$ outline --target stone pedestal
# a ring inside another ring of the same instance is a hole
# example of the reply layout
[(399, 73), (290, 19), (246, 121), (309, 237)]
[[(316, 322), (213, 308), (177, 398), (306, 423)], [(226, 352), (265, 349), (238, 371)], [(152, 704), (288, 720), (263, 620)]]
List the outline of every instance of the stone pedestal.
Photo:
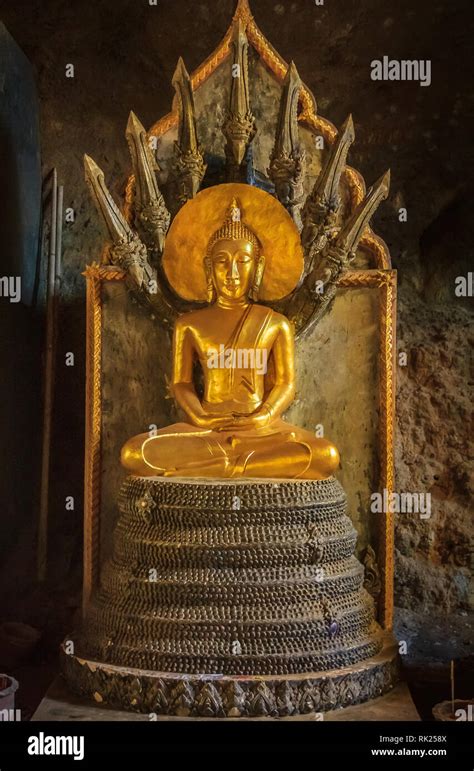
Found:
[(116, 529), (112, 559), (103, 567), (101, 584), (92, 601), (82, 628), (73, 638), (74, 654), (64, 645), (62, 658), (64, 675), (75, 691), (111, 705), (137, 711), (171, 715), (232, 716), (292, 715), (329, 710), (377, 697), (391, 688), (396, 678), (396, 649), (375, 621), (373, 600), (363, 588), (363, 568), (354, 556), (356, 533), (347, 514), (345, 493), (336, 480), (313, 481), (283, 480), (195, 480), (129, 477), (119, 495), (120, 516)]

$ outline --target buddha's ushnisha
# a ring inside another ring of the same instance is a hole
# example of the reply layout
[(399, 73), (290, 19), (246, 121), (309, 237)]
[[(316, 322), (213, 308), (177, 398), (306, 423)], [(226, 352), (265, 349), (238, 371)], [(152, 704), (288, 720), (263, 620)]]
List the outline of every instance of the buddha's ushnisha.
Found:
[[(289, 424), (281, 418), (295, 397), (294, 337), (291, 326), (286, 317), (257, 302), (265, 265), (265, 258), (257, 235), (246, 225), (238, 202), (234, 199), (223, 224), (211, 237), (202, 268), (206, 273), (209, 307), (182, 315), (174, 325), (172, 393), (188, 420), (159, 430), (151, 437), (147, 432), (131, 438), (122, 448), (122, 463), (133, 474), (145, 476), (284, 478), (321, 479), (331, 476), (339, 465), (339, 453), (333, 444), (303, 429)], [(193, 379), (194, 362), (199, 362), (203, 374), (204, 394), (199, 398)]]

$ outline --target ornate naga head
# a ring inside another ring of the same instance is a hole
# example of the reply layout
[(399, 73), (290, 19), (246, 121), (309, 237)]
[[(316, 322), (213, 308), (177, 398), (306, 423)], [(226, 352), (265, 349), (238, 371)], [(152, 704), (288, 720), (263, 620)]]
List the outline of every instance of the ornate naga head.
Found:
[(241, 208), (236, 198), (232, 199), (225, 222), (214, 232), (209, 241), (204, 262), (206, 274), (207, 290), (207, 299), (210, 304), (216, 299), (216, 294), (224, 299), (235, 300), (248, 296), (254, 301), (258, 300), (258, 293), (263, 276), (265, 262), (265, 258), (261, 250), (261, 245), (255, 233), (243, 222)]
[[(176, 95), (171, 112), (147, 131), (133, 113), (126, 131), (134, 169), (128, 180), (125, 211), (119, 209), (105, 184), (103, 173), (90, 159), (86, 159), (86, 175), (96, 203), (106, 223), (112, 244), (104, 260), (122, 269), (165, 327), (169, 327), (180, 313), (215, 297), (216, 289), (209, 259), (203, 272), (203, 254), (209, 257), (209, 237), (220, 230), (234, 193), (244, 207), (247, 229), (257, 235), (262, 248), (258, 251), (251, 237), (245, 236), (255, 266), (246, 296), (268, 303), (279, 303), (276, 307), (293, 321), (297, 334), (307, 334), (330, 305), (342, 274), (352, 265), (360, 242), (364, 252), (363, 263), (370, 254), (372, 267), (390, 268), (390, 257), (385, 243), (370, 230), (369, 219), (388, 192), (388, 175), (383, 176), (366, 197), (363, 179), (345, 163), (355, 135), (352, 117), (347, 117), (338, 134), (332, 124), (317, 114), (315, 98), (302, 81), (293, 62), (287, 67), (256, 25), (248, 0), (238, 0), (230, 29), (215, 52), (191, 76), (180, 57), (173, 79)], [(272, 101), (253, 112), (252, 101), (272, 93)], [(262, 251), (265, 255), (265, 271), (263, 276)], [(213, 159), (207, 169), (205, 158)]]

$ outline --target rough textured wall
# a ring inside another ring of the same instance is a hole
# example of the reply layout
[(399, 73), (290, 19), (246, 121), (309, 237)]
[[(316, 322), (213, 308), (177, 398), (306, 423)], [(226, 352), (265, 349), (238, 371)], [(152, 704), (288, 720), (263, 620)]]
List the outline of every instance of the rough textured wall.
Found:
[[(388, 242), (400, 279), (399, 348), (408, 353), (408, 366), (399, 370), (398, 482), (401, 489), (432, 492), (434, 513), (430, 521), (399, 517), (397, 528), (397, 603), (417, 612), (422, 636), (435, 612), (466, 613), (468, 605), (469, 542), (472, 537), (472, 516), (469, 511), (469, 408), (468, 381), (469, 303), (454, 296), (454, 278), (472, 268), (472, 181), (466, 177), (474, 162), (468, 126), (473, 103), (465, 74), (471, 59), (470, 1), (403, 0), (389, 5), (381, 0), (329, 0), (321, 7), (307, 0), (253, 0), (256, 22), (286, 60), (294, 59), (302, 77), (315, 94), (320, 112), (338, 126), (351, 110), (354, 115), (357, 139), (349, 159), (370, 184), (389, 165), (392, 169), (392, 195), (375, 218), (375, 228)], [(75, 208), (76, 220), (64, 232), (64, 273), (59, 349), (59, 374), (55, 440), (55, 486), (52, 502), (53, 579), (58, 592), (70, 586), (75, 598), (80, 575), (84, 349), (84, 282), (81, 272), (86, 262), (97, 258), (103, 232), (82, 180), (82, 154), (88, 151), (104, 168), (113, 190), (121, 191), (129, 161), (123, 135), (129, 110), (133, 109), (147, 127), (169, 109), (173, 92), (170, 83), (178, 55), (182, 53), (189, 71), (196, 67), (222, 38), (234, 9), (234, 0), (159, 0), (157, 7), (133, 0), (98, 1), (86, 4), (61, 0), (0, 1), (0, 16), (34, 65), (40, 92), (44, 170), (56, 165), (65, 184), (65, 205)], [(397, 58), (431, 58), (433, 83), (428, 89), (414, 83), (370, 81), (370, 61), (385, 55)], [(16, 575), (17, 597), (29, 589), (30, 576), (12, 567), (33, 551), (27, 540), (12, 555), (11, 575)], [(64, 351), (75, 351), (76, 367), (63, 368)], [(75, 512), (64, 512), (64, 496), (76, 496)], [(65, 64), (75, 64), (75, 79), (65, 78)], [(405, 205), (409, 221), (400, 224), (397, 210)]]

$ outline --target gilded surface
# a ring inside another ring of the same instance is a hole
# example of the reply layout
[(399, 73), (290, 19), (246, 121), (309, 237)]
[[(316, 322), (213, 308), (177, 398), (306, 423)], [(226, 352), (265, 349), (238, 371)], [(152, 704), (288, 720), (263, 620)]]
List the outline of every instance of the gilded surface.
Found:
[[(278, 267), (288, 255), (284, 250), (292, 233), (297, 244), (297, 231), (281, 205), (268, 195), (248, 186), (228, 185), (213, 188), (201, 194), (208, 206), (208, 215), (217, 210), (215, 217), (205, 218), (202, 211), (196, 214), (196, 203), (187, 203), (188, 217), (182, 225), (183, 244), (175, 234), (176, 256), (168, 262), (177, 270), (173, 276), (177, 281), (200, 272), (207, 279), (210, 307), (182, 315), (174, 325), (172, 393), (188, 420), (129, 440), (122, 449), (122, 463), (131, 473), (143, 476), (161, 475), (172, 476), (305, 478), (322, 479), (332, 475), (339, 463), (339, 451), (328, 441), (281, 419), (295, 396), (294, 336), (291, 326), (284, 316), (256, 302), (266, 273), (279, 272)], [(186, 237), (201, 221), (206, 227), (203, 246), (188, 251)], [(192, 369), (195, 362), (199, 363), (203, 381), (203, 396), (198, 395)], [(243, 210), (232, 194), (245, 191), (249, 205)], [(226, 202), (227, 212), (221, 220), (215, 218), (221, 203)], [(264, 250), (264, 233), (271, 233), (273, 243)], [(261, 231), (255, 228), (256, 223), (261, 223)]]
[(233, 197), (238, 198), (246, 223), (258, 236), (266, 264), (259, 294), (260, 300), (267, 301), (282, 298), (289, 294), (299, 281), (303, 270), (303, 253), (298, 232), (289, 215), (274, 197), (257, 188), (242, 184), (230, 183), (203, 190), (178, 213), (174, 219), (167, 238), (163, 260), (163, 266), (169, 282), (177, 294), (188, 301), (207, 301), (206, 275), (203, 268), (209, 240), (225, 219)]

